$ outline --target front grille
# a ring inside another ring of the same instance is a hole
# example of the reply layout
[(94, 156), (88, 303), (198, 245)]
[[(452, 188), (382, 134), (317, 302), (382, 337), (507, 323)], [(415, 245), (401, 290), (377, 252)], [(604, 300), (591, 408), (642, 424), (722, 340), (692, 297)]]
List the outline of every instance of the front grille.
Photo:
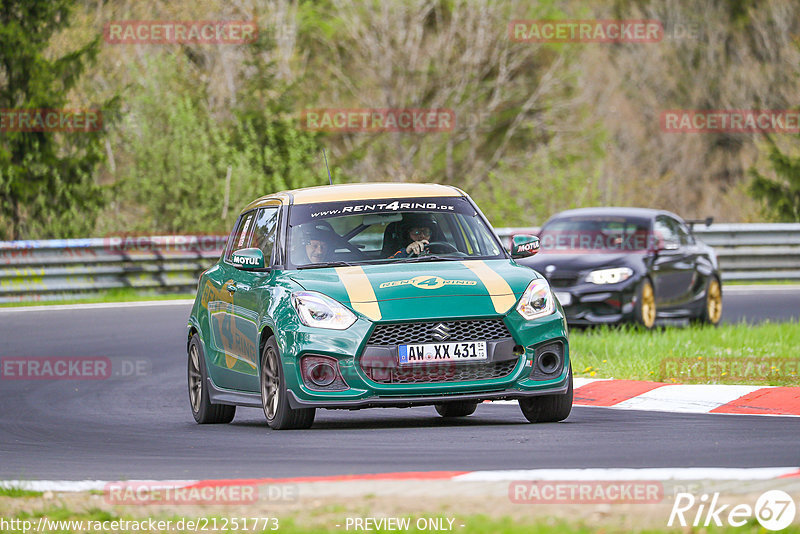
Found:
[(367, 342), (368, 345), (394, 345), (410, 343), (429, 343), (442, 341), (433, 337), (433, 328), (440, 323), (445, 324), (451, 332), (446, 342), (473, 341), (493, 341), (512, 337), (502, 319), (490, 319), (486, 320), (436, 321), (378, 325)]
[(407, 368), (391, 369), (363, 369), (370, 379), (381, 384), (410, 384), (456, 382), (497, 379), (509, 376), (517, 364), (518, 359), (481, 364), (469, 363), (422, 365)]

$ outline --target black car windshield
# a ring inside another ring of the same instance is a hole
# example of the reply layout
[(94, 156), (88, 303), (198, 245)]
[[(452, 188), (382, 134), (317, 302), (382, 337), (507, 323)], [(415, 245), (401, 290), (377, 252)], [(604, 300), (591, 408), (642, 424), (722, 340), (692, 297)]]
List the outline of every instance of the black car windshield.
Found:
[(595, 252), (607, 253), (645, 251), (650, 246), (650, 223), (649, 219), (616, 216), (588, 215), (560, 217), (547, 222), (540, 232), (540, 247), (542, 251), (559, 252)]
[(507, 257), (494, 234), (467, 199), (458, 197), (437, 197), (394, 200), (367, 200), (293, 205), (290, 210), (288, 240), (290, 267), (307, 268), (351, 264), (407, 263), (418, 261), (444, 261), (456, 259), (490, 259)]

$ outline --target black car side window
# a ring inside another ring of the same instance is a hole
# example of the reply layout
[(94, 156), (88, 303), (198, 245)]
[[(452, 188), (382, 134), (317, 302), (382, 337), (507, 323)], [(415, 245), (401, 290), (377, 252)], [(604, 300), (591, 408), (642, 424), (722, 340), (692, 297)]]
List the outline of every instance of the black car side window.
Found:
[(229, 240), (226, 251), (225, 258), (228, 261), (231, 257), (232, 253), (238, 250), (249, 247), (252, 235), (253, 220), (256, 212), (255, 211), (251, 211), (241, 216)]
[(687, 245), (694, 245), (695, 241), (694, 237), (691, 232), (685, 224), (679, 221), (676, 221), (678, 230), (682, 244)]
[(278, 218), (279, 208), (276, 206), (263, 208), (259, 210), (255, 221), (254, 234), (251, 246), (261, 249), (264, 256), (265, 266), (270, 266), (273, 253), (278, 224)]
[(677, 220), (671, 217), (664, 217), (665, 222), (670, 228), (678, 243), (683, 246), (688, 246), (690, 243), (690, 235), (688, 231), (684, 229), (683, 225)]
[(664, 245), (674, 245), (676, 246), (681, 244), (680, 236), (678, 235), (676, 226), (670, 223), (671, 219), (664, 216), (658, 216), (655, 221), (654, 228), (656, 237), (662, 240)]

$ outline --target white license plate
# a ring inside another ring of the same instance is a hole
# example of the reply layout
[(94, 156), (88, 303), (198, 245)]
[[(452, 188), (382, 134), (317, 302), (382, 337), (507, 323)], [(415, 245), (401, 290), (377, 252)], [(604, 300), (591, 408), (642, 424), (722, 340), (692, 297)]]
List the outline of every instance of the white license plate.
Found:
[(562, 306), (567, 306), (571, 305), (572, 301), (572, 294), (565, 292), (555, 292), (554, 294)]
[(440, 343), (426, 344), (417, 344), (399, 345), (399, 364), (404, 365), (410, 365), (422, 363), (452, 362), (482, 360), (487, 360), (486, 342), (479, 342)]

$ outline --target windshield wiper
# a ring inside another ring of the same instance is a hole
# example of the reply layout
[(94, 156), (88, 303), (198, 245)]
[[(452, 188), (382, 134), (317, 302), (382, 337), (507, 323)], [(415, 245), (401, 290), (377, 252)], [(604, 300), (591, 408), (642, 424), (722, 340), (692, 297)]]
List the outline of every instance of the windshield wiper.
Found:
[(297, 266), (298, 270), (304, 269), (321, 268), (333, 267), (348, 266), (353, 266), (357, 265), (356, 263), (341, 261), (332, 261), (330, 262), (322, 262), (303, 265)]

